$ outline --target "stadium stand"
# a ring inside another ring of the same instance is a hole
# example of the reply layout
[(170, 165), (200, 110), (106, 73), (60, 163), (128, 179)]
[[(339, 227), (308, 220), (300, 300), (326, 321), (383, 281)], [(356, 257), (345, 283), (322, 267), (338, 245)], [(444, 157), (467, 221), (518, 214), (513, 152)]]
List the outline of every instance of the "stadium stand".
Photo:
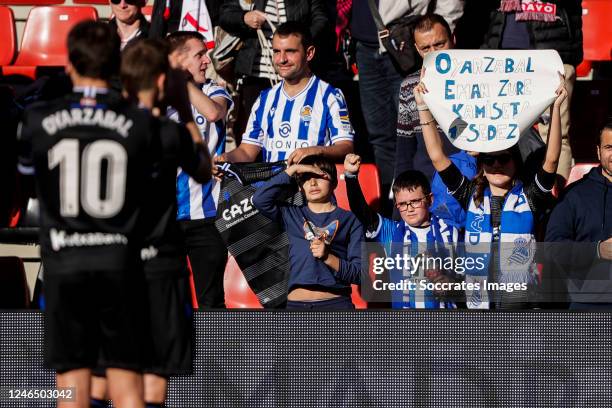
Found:
[(19, 74), (34, 77), (36, 66), (65, 66), (67, 61), (67, 54), (65, 42), (68, 33), (73, 26), (80, 21), (88, 19), (97, 19), (98, 15), (96, 9), (92, 7), (54, 6), (33, 7), (28, 16), (19, 53), (14, 65), (3, 67), (3, 75)]
[(17, 49), (17, 39), (14, 14), (11, 8), (4, 6), (0, 6), (0, 37), (4, 39), (0, 44), (0, 66), (12, 64)]

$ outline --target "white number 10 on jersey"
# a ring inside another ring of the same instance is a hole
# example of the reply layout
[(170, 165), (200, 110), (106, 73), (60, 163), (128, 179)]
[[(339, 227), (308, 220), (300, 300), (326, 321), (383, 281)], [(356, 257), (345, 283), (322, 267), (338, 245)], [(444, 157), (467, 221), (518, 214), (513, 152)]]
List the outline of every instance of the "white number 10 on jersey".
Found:
[[(85, 147), (79, 161), (79, 139), (63, 139), (48, 151), (48, 164), (50, 171), (59, 165), (60, 173), (60, 214), (65, 217), (76, 217), (79, 213), (79, 195), (82, 208), (89, 215), (96, 218), (110, 218), (118, 214), (124, 205), (126, 183), (127, 153), (120, 143), (110, 140), (98, 140)], [(105, 178), (105, 194), (101, 198), (102, 168), (103, 159), (107, 162)]]

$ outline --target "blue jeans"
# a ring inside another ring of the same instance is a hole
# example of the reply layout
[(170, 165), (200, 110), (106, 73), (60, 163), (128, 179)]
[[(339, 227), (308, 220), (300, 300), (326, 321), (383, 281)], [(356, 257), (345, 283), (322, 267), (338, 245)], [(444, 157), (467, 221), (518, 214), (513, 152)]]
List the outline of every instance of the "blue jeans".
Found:
[(356, 57), (359, 74), (359, 85), (361, 106), (368, 133), (368, 139), (373, 148), (376, 164), (379, 170), (384, 194), (388, 194), (388, 189), (393, 179), (396, 141), (397, 116), (399, 100), (399, 90), (403, 78), (393, 65), (391, 58), (387, 53), (380, 54), (378, 45), (356, 42)]

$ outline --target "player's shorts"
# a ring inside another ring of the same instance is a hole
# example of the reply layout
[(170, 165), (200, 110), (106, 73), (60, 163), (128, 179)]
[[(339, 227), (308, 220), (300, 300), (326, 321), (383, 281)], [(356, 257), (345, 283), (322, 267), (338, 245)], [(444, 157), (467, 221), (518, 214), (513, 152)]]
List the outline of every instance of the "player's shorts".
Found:
[(146, 346), (149, 331), (147, 313), (147, 304), (145, 280), (141, 265), (122, 271), (99, 271), (87, 270), (68, 274), (46, 271), (44, 281), (45, 311), (45, 362), (47, 366), (61, 372), (82, 368), (93, 368), (97, 366), (127, 369), (141, 372), (147, 363), (148, 351)]
[(162, 275), (158, 274), (154, 275), (147, 273), (147, 284), (149, 300), (152, 349), (150, 365), (144, 371), (165, 377), (173, 375), (186, 375), (191, 374), (192, 366), (192, 345), (193, 341), (192, 318), (193, 314), (190, 295), (189, 278), (188, 274), (181, 270)]

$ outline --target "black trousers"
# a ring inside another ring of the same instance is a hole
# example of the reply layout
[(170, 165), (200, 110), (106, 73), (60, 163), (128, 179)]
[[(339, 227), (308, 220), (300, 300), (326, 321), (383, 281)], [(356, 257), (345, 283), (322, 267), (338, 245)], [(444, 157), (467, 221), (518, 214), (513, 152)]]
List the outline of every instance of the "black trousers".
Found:
[(193, 273), (195, 287), (199, 309), (225, 308), (225, 303), (223, 281), (224, 272), (228, 256), (226, 246), (214, 224), (214, 219), (204, 219), (200, 220), (180, 221), (180, 225), (183, 232), (185, 245)]

